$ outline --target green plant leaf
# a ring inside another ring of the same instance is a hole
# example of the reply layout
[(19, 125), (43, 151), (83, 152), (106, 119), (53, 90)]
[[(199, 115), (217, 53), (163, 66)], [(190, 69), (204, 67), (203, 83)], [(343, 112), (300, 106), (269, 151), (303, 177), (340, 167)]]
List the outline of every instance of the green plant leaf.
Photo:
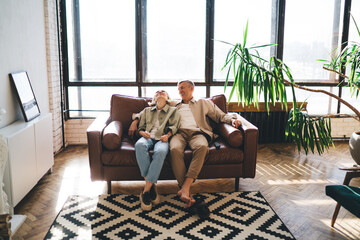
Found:
[(358, 26), (352, 14), (350, 12), (350, 15), (352, 18), (358, 33), (358, 34), (360, 38), (360, 31)]
[(246, 26), (244, 32), (243, 47), (244, 48), (245, 48), (247, 39), (248, 29), (248, 25), (249, 21), (247, 21)]
[(265, 45), (260, 45), (249, 47), (249, 49), (255, 49), (267, 47), (275, 46), (278, 44), (263, 44)]

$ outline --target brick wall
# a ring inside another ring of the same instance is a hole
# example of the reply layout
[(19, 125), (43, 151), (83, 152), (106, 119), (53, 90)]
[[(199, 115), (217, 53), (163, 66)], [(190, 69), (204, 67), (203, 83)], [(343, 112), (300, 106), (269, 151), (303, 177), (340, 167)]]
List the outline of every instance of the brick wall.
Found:
[(352, 118), (333, 118), (331, 121), (332, 137), (335, 138), (350, 138), (351, 134), (355, 131), (360, 131), (360, 123), (354, 119)]
[(59, 62), (58, 39), (57, 19), (56, 8), (56, 0), (45, 0), (44, 3), (45, 28), (46, 36), (46, 43), (47, 65), (48, 88), (49, 94), (49, 109), (52, 114), (53, 136), (53, 152), (57, 152), (61, 149), (62, 145), (62, 124), (61, 111), (60, 70)]
[(70, 119), (65, 122), (65, 133), (66, 145), (80, 145), (87, 144), (87, 141), (86, 130), (90, 124), (95, 120), (93, 119)]

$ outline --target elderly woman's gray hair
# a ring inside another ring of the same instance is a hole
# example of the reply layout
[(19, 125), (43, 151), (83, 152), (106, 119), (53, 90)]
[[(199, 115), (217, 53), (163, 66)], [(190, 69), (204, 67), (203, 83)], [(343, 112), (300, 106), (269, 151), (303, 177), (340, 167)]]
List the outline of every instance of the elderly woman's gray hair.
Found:
[(167, 95), (168, 99), (167, 98), (166, 102), (169, 103), (170, 97), (170, 95), (164, 90), (159, 90), (155, 92), (154, 96), (150, 105), (155, 105), (156, 104), (155, 97), (158, 92), (163, 92)]

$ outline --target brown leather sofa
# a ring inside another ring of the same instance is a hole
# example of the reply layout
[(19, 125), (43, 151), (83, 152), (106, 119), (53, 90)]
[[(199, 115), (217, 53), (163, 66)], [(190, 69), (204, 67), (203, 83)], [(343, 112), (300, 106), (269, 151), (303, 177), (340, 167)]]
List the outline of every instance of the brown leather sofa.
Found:
[[(132, 121), (132, 114), (140, 112), (144, 108), (148, 106), (149, 98), (133, 97), (115, 94), (111, 98), (110, 116), (99, 117), (91, 124), (87, 130), (89, 161), (92, 180), (103, 180), (107, 181), (108, 187), (108, 193), (111, 193), (111, 181), (134, 180), (143, 180), (140, 174), (135, 155), (134, 143), (137, 141), (132, 139), (127, 135), (129, 127)], [(256, 165), (258, 134), (258, 129), (245, 119), (240, 117), (243, 124), (240, 129), (236, 129), (229, 125), (224, 123), (216, 124), (210, 120), (214, 130), (219, 136), (216, 140), (220, 145), (220, 149), (216, 149), (213, 141), (209, 146), (210, 150), (198, 179), (229, 178), (235, 178), (235, 191), (238, 191), (239, 183), (239, 178), (254, 178)], [(171, 180), (175, 179), (170, 164), (170, 154), (168, 154), (161, 172), (159, 180)], [(210, 98), (222, 111), (227, 112), (226, 99), (224, 95), (217, 95)], [(190, 149), (185, 149), (185, 160), (187, 167), (191, 160), (192, 153)]]

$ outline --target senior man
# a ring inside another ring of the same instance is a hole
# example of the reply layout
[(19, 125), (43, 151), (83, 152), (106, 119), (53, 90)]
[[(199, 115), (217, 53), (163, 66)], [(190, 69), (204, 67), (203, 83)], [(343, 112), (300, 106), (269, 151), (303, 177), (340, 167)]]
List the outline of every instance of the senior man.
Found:
[[(198, 176), (201, 170), (209, 150), (208, 144), (214, 139), (213, 131), (207, 118), (208, 117), (217, 123), (221, 122), (230, 124), (236, 128), (241, 125), (241, 121), (232, 115), (226, 114), (210, 100), (203, 99), (195, 100), (193, 94), (195, 86), (193, 82), (189, 80), (178, 81), (178, 90), (182, 100), (176, 106), (180, 115), (180, 126), (177, 134), (173, 136), (170, 142), (171, 164), (173, 172), (181, 189), (177, 192), (183, 202), (185, 202), (187, 208), (196, 205), (200, 206), (198, 212), (200, 217), (206, 217), (210, 214), (207, 206), (200, 200), (198, 201), (193, 198), (191, 192), (191, 185)], [(186, 169), (184, 158), (184, 150), (187, 145), (190, 147), (193, 153), (192, 159), (188, 169)], [(134, 120), (129, 130), (129, 135), (133, 135), (137, 129), (137, 120)]]

